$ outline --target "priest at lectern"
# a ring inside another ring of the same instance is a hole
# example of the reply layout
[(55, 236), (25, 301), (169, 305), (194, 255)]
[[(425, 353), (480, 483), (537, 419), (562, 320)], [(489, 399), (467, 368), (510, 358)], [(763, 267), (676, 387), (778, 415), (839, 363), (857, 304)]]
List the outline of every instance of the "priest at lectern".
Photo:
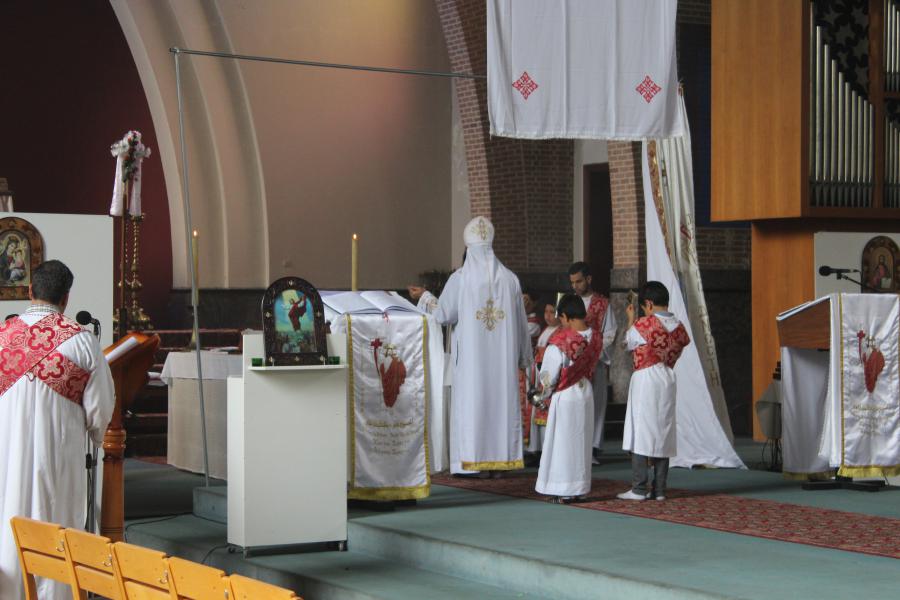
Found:
[[(23, 315), (8, 319), (0, 327), (0, 454), (0, 550), (0, 600), (18, 600), (24, 597), (23, 582), (9, 518), (17, 515), (60, 524), (66, 527), (83, 528), (86, 518), (87, 475), (85, 470), (86, 434), (99, 446), (115, 406), (113, 382), (107, 362), (94, 335), (63, 315), (73, 281), (73, 274), (61, 261), (50, 260), (33, 270), (30, 289), (31, 305)], [(69, 587), (41, 578), (37, 596), (45, 600), (71, 598)]]

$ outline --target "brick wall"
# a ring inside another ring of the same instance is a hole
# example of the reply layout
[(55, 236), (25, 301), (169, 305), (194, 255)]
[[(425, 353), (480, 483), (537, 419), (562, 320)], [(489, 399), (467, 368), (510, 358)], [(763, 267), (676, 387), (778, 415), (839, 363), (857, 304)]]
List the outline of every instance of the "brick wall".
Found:
[(746, 228), (698, 228), (696, 232), (698, 259), (701, 269), (750, 270), (750, 230)]
[[(572, 258), (572, 213), (574, 143), (568, 140), (533, 141), (491, 137), (487, 108), (487, 85), (485, 80), (459, 79), (456, 87), (465, 146), (472, 216), (481, 215), (491, 218), (496, 230), (494, 249), (498, 256), (507, 266), (520, 274), (551, 274), (566, 270)], [(456, 72), (486, 74), (486, 3), (482, 0), (435, 0), (442, 25), (452, 70)]]

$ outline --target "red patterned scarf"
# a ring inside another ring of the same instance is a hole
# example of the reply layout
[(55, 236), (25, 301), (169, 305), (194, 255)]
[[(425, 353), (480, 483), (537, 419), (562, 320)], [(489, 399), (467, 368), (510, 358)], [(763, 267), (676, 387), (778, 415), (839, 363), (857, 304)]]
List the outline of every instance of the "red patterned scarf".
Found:
[(592, 381), (595, 370), (602, 348), (602, 337), (598, 331), (592, 331), (590, 342), (578, 332), (567, 328), (561, 328), (551, 336), (549, 343), (558, 347), (572, 362), (569, 366), (562, 369), (555, 391), (560, 392), (574, 385), (584, 377)]
[(61, 344), (84, 330), (79, 325), (58, 313), (52, 313), (29, 326), (22, 318), (9, 319), (0, 326), (0, 395), (4, 394), (26, 373), (30, 379), (38, 378), (55, 391), (69, 400), (80, 405), (90, 374), (56, 350)]
[(585, 322), (590, 328), (596, 332), (601, 330), (609, 304), (609, 300), (603, 295), (598, 293), (594, 293), (591, 298), (587, 311)]
[(672, 369), (682, 352), (684, 347), (691, 343), (685, 327), (681, 323), (671, 332), (667, 331), (659, 319), (653, 316), (640, 317), (634, 324), (635, 329), (641, 334), (646, 343), (636, 348), (633, 352), (633, 365), (635, 371), (646, 368), (659, 363), (663, 363)]

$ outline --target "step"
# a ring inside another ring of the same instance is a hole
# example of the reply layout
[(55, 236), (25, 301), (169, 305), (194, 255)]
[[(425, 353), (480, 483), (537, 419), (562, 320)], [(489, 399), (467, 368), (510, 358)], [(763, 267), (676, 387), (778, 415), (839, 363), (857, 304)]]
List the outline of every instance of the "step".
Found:
[(125, 453), (126, 457), (142, 456), (149, 457), (163, 457), (167, 455), (167, 433), (143, 433), (141, 434), (126, 434)]
[(537, 599), (543, 596), (522, 593), (423, 570), (353, 550), (279, 555), (244, 558), (242, 552), (229, 549), (226, 540), (226, 526), (190, 515), (182, 515), (163, 520), (149, 520), (146, 525), (137, 521), (126, 523), (125, 535), (128, 542), (156, 549), (171, 555), (210, 565), (230, 573), (238, 573), (294, 590), (306, 600), (456, 600), (468, 598), (492, 600)]
[(198, 487), (193, 490), (193, 514), (198, 517), (222, 524), (227, 524), (227, 486), (211, 486), (209, 487)]

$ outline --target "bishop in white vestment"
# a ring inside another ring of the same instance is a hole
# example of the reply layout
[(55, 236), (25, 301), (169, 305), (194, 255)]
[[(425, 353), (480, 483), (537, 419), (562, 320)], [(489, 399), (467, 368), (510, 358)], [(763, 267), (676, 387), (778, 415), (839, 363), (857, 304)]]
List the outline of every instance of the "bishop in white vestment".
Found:
[(528, 368), (533, 359), (519, 279), (495, 257), (492, 248), (494, 229), (489, 219), (476, 216), (465, 228), (464, 235), (467, 251), (464, 265), (449, 277), (433, 314), (440, 324), (454, 326), (451, 353), (453, 376), (450, 424), (450, 473), (523, 469), (522, 427), (518, 398), (518, 369)]
[[(99, 446), (113, 411), (115, 402), (112, 376), (98, 341), (93, 335), (62, 315), (71, 281), (71, 273), (58, 261), (50, 261), (38, 267), (32, 275), (34, 304), (21, 316), (10, 318), (0, 328), (0, 475), (0, 600), (21, 600), (25, 595), (14, 538), (9, 523), (11, 517), (18, 515), (56, 523), (65, 527), (83, 528), (86, 520), (87, 480), (85, 461), (87, 435)], [(42, 271), (49, 269), (68, 274), (64, 297), (41, 300)], [(47, 580), (39, 580), (38, 595), (42, 600), (62, 600), (72, 598), (69, 587)]]

